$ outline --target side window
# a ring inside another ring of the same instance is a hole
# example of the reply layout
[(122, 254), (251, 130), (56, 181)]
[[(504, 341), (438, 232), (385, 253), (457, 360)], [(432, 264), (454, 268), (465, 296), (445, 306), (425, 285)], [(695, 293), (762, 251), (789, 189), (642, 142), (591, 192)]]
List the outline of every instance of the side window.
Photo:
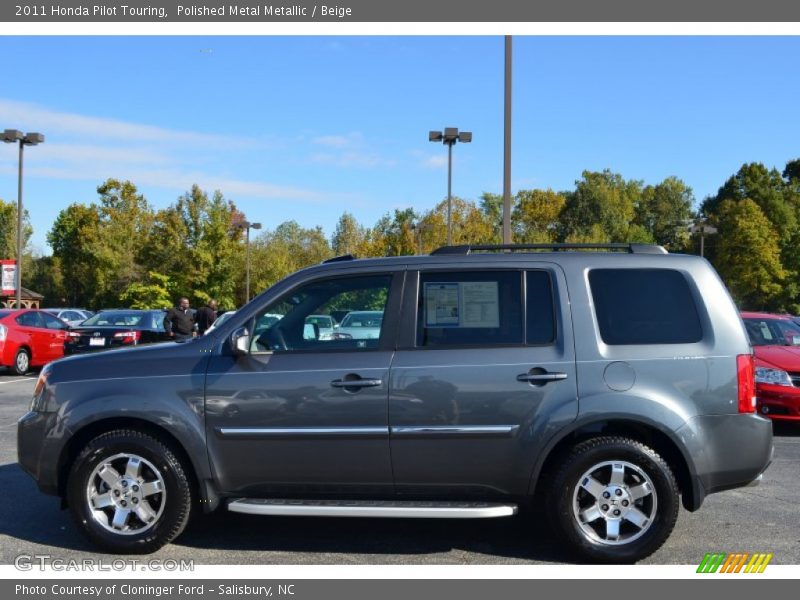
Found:
[(682, 273), (668, 269), (596, 269), (589, 272), (589, 281), (601, 338), (608, 345), (667, 344), (694, 343), (702, 339), (702, 330), (697, 309), (687, 281)]
[(39, 313), (35, 312), (26, 312), (16, 318), (17, 323), (22, 326), (43, 328), (44, 324)]
[[(391, 275), (371, 275), (367, 276), (326, 278), (309, 283), (268, 305), (255, 319), (251, 344), (251, 352), (280, 352), (346, 350), (366, 350), (378, 348), (383, 334), (384, 313), (390, 292)], [(332, 315), (337, 312), (346, 312), (338, 325)]]
[(65, 329), (68, 327), (66, 324), (56, 317), (46, 313), (41, 313), (41, 317), (44, 319), (45, 325), (48, 329), (59, 330)]
[(526, 295), (527, 321), (526, 343), (530, 345), (540, 345), (549, 344), (555, 341), (556, 337), (555, 314), (553, 296), (552, 282), (550, 274), (545, 271), (528, 271), (526, 275)]
[(521, 275), (520, 271), (464, 271), (460, 272), (425, 272), (421, 273), (418, 303), (417, 347), (480, 346), (523, 343), (523, 320)]

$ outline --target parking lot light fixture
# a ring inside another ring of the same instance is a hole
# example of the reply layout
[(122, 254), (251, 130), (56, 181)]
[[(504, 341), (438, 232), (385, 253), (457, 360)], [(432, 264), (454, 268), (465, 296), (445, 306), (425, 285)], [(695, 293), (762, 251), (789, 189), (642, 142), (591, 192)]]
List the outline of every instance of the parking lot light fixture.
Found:
[(6, 143), (19, 143), (18, 176), (17, 230), (16, 274), (15, 291), (16, 295), (15, 306), (18, 309), (22, 307), (21, 300), (22, 264), (22, 251), (23, 247), (22, 238), (23, 200), (23, 150), (26, 145), (31, 146), (39, 144), (44, 142), (44, 135), (40, 133), (34, 132), (23, 134), (22, 131), (11, 129), (3, 130), (2, 139)]
[(447, 127), (442, 131), (429, 131), (429, 142), (441, 142), (448, 146), (448, 181), (447, 204), (447, 245), (452, 245), (452, 148), (457, 142), (468, 143), (472, 141), (472, 132), (459, 132), (458, 128)]
[(250, 302), (250, 229), (260, 230), (262, 227), (261, 223), (246, 221), (242, 221), (235, 226), (246, 230), (246, 303)]

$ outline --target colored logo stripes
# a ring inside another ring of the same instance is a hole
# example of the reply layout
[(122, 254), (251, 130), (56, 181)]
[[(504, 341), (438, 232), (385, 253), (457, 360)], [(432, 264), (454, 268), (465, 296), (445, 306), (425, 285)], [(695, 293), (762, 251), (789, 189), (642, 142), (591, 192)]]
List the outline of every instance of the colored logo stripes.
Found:
[(696, 572), (699, 573), (763, 573), (773, 556), (773, 553), (735, 553), (731, 554), (719, 553), (707, 553), (698, 567)]

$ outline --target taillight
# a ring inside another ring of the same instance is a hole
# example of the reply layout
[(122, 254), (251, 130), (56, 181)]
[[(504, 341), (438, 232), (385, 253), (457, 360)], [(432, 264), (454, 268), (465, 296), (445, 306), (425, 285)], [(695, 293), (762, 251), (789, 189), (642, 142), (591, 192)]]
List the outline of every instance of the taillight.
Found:
[(6, 326), (0, 324), (0, 342), (4, 342), (6, 341), (7, 333), (8, 330)]
[(79, 332), (73, 332), (69, 331), (71, 332), (67, 332), (67, 337), (72, 338), (70, 339), (76, 340), (80, 339), (81, 335)]
[(121, 339), (123, 343), (135, 343), (139, 341), (141, 335), (141, 331), (130, 331), (126, 332), (119, 332), (114, 334), (114, 338)]
[(755, 394), (755, 374), (754, 359), (753, 355), (737, 355), (737, 372), (738, 394), (738, 413), (751, 413), (755, 412), (756, 399)]

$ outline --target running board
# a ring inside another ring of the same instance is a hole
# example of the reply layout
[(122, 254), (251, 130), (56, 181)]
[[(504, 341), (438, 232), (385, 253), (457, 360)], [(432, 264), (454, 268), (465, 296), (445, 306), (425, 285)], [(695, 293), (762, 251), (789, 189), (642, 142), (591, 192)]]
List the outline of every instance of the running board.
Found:
[(409, 518), (448, 518), (457, 519), (490, 518), (511, 516), (517, 513), (518, 508), (516, 504), (508, 504), (473, 502), (441, 502), (395, 501), (307, 500), (296, 500), (241, 498), (230, 502), (227, 509), (233, 512), (262, 515), (291, 516)]

